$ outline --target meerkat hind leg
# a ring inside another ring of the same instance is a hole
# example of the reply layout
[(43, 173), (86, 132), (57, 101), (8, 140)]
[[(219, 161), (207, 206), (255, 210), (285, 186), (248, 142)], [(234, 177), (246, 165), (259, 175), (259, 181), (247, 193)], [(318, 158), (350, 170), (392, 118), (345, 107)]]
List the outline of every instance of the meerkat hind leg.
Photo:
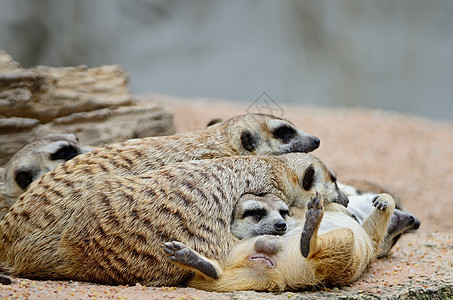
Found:
[(391, 217), (394, 211), (395, 203), (390, 195), (386, 194), (380, 194), (373, 197), (372, 203), (375, 209), (366, 219), (362, 225), (364, 229), (373, 241), (376, 252), (377, 250), (378, 252), (379, 246), (386, 234), (388, 225)]
[(165, 253), (171, 261), (182, 265), (200, 272), (204, 275), (210, 277), (214, 279), (218, 279), (222, 272), (220, 265), (215, 261), (209, 259), (192, 249), (182, 243), (175, 241), (163, 243), (162, 247)]
[(317, 194), (308, 202), (307, 206), (306, 219), (301, 237), (300, 245), (302, 254), (305, 258), (309, 258), (309, 254), (311, 253), (310, 258), (315, 252), (317, 241), (317, 232), (320, 224), (323, 217), (323, 205), (322, 198)]

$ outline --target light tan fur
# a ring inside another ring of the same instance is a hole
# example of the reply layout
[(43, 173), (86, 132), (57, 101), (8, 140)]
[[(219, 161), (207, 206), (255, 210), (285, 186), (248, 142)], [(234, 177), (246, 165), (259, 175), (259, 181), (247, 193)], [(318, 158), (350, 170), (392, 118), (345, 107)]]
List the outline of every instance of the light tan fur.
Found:
[[(75, 155), (91, 151), (90, 147), (81, 146), (75, 135), (71, 134), (50, 134), (39, 138), (19, 150), (9, 161), (4, 168), (0, 168), (0, 220), (4, 216), (19, 196), (28, 186), (31, 182), (47, 172), (71, 158)], [(60, 153), (58, 157), (51, 156)], [(21, 181), (18, 174), (23, 176)], [(65, 153), (60, 151), (67, 151)]]
[[(331, 179), (330, 172), (322, 162), (311, 154), (291, 153), (278, 156), (253, 156), (194, 161), (168, 166), (136, 176), (123, 176), (95, 171), (91, 168), (80, 168), (70, 174), (66, 171), (84, 160), (81, 155), (47, 173), (33, 183), (12, 207), (0, 224), (0, 261), (3, 268), (9, 270), (10, 274), (32, 278), (63, 279), (82, 280), (114, 284), (133, 284), (137, 282), (152, 285), (174, 285), (184, 283), (191, 275), (190, 271), (183, 272), (165, 259), (160, 251), (160, 243), (171, 240), (179, 240), (206, 256), (224, 260), (237, 240), (230, 232), (230, 223), (234, 207), (241, 196), (247, 193), (255, 194), (270, 193), (278, 196), (295, 209), (304, 211), (307, 202), (314, 193), (319, 192), (328, 203), (344, 197)], [(302, 186), (307, 168), (315, 169), (309, 191)]]
[[(388, 222), (393, 212), (394, 204), (393, 199), (387, 194), (380, 194), (380, 203), (386, 206), (385, 210), (374, 209), (362, 226), (346, 214), (340, 212), (322, 211), (319, 216), (322, 220), (317, 226), (310, 240), (310, 250), (306, 258), (301, 253), (301, 243), (304, 238), (302, 234), (304, 221), (300, 221), (299, 226), (282, 236), (260, 236), (249, 239), (244, 239), (233, 248), (225, 260), (209, 259), (196, 251), (197, 259), (207, 264), (212, 266), (214, 276), (208, 276), (196, 268), (179, 263), (176, 265), (195, 271), (196, 276), (189, 282), (189, 286), (211, 291), (255, 290), (264, 291), (284, 291), (322, 284), (331, 285), (343, 285), (352, 283), (361, 276), (370, 262), (374, 260), (379, 249), (379, 243), (385, 235)], [(185, 254), (190, 253), (190, 247), (186, 248), (183, 243), (174, 242), (170, 243), (171, 249), (185, 249)], [(178, 261), (178, 257), (172, 256), (172, 251), (166, 251), (170, 259)], [(313, 217), (307, 211), (307, 218)]]

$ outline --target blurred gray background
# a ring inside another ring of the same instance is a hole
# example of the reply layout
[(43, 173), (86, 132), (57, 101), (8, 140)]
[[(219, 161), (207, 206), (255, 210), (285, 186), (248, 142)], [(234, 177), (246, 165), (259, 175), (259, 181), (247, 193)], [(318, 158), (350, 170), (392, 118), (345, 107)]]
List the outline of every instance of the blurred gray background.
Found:
[(397, 0), (366, 1), (360, 0), (267, 1), (141, 0), (132, 1), (118, 0), (0, 0), (0, 49), (4, 49), (25, 67), (37, 65), (65, 66), (85, 64), (91, 67), (106, 64), (120, 64), (129, 72), (131, 92), (138, 94), (167, 94), (185, 97), (209, 97), (252, 102), (265, 91), (277, 102), (340, 107), (362, 106), (411, 113), (439, 120), (453, 120), (453, 0)]

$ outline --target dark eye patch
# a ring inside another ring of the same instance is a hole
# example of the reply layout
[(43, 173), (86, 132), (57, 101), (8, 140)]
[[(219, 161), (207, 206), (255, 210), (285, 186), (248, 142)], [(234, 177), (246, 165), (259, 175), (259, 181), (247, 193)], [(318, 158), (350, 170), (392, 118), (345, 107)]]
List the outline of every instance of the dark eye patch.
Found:
[(23, 189), (25, 190), (31, 183), (33, 180), (33, 174), (29, 171), (20, 171), (15, 174), (15, 180), (18, 185)]
[(280, 215), (284, 218), (288, 216), (289, 216), (289, 211), (287, 210), (280, 210)]
[(64, 146), (50, 156), (51, 160), (59, 160), (61, 159), (66, 161), (69, 160), (78, 155), (78, 153), (76, 149), (72, 146)]
[(264, 209), (253, 209), (245, 211), (242, 217), (243, 218), (250, 217), (250, 216), (254, 218), (257, 221), (259, 221), (264, 218), (267, 214), (266, 210)]
[(273, 131), (273, 134), (275, 138), (282, 140), (283, 143), (289, 143), (290, 141), (296, 134), (297, 133), (295, 129), (287, 125), (282, 125), (284, 126), (279, 127)]

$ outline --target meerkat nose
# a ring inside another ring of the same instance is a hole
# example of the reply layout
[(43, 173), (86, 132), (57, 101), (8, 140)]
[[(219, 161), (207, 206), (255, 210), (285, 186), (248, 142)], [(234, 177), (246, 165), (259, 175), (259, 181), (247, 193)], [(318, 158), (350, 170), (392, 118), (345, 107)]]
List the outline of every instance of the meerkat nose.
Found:
[(275, 229), (278, 231), (284, 232), (288, 229), (287, 228), (286, 222), (285, 222), (281, 220), (279, 221), (278, 222), (274, 224)]
[(412, 216), (411, 215), (410, 224), (412, 225), (412, 229), (415, 230), (417, 230), (420, 226), (420, 221)]
[(313, 143), (317, 146), (321, 145), (320, 144), (320, 139), (316, 137), (313, 137)]

